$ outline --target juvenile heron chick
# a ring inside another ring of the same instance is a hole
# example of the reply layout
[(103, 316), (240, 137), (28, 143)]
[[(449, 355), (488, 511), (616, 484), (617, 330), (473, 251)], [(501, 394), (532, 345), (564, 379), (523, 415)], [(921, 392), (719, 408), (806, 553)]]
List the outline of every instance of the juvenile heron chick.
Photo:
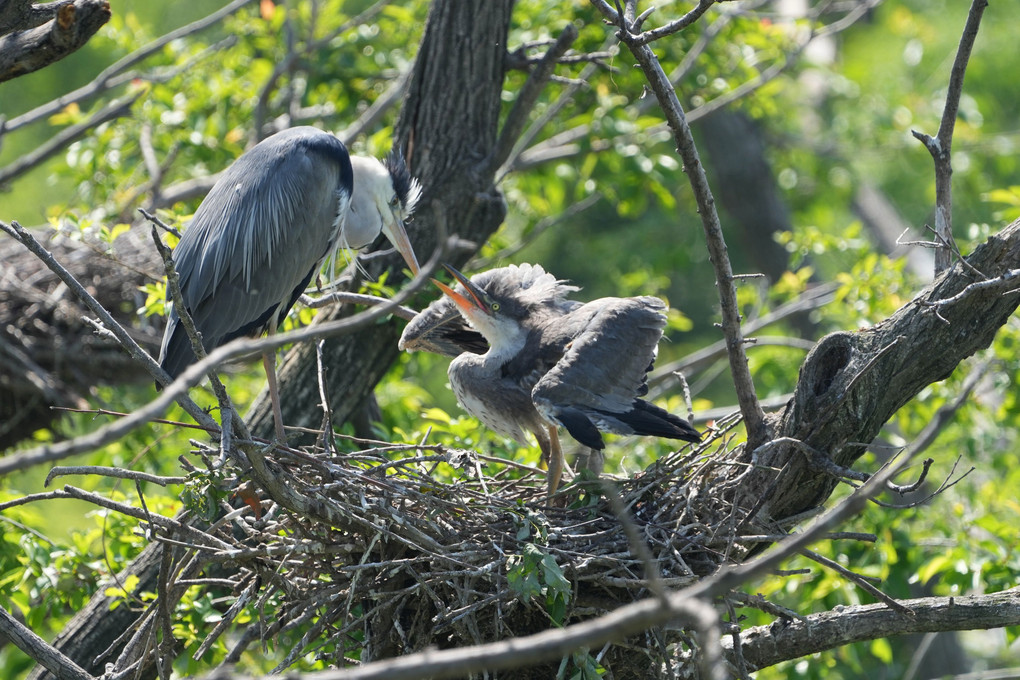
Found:
[(527, 447), (526, 431), (534, 434), (549, 467), (548, 488), (551, 495), (558, 487), (564, 464), (556, 427), (563, 426), (579, 443), (599, 451), (605, 447), (601, 432), (658, 436), (692, 442), (700, 442), (700, 434), (686, 421), (640, 398), (647, 393), (646, 376), (652, 365), (666, 320), (664, 303), (655, 297), (603, 298), (585, 304), (566, 297), (578, 288), (563, 283), (537, 265), (523, 264), (486, 271), (470, 279), (452, 267), (445, 267), (459, 282), (456, 290), (436, 281), (447, 297), (432, 304), (406, 327), (399, 346), (408, 351), (424, 349), (453, 355), (469, 330), (483, 337), (489, 347), (478, 354), (477, 337), (450, 364), (448, 376), (461, 407), (494, 431)]
[[(204, 348), (209, 351), (238, 337), (274, 332), (329, 255), (340, 247), (358, 249), (368, 246), (382, 233), (398, 250), (414, 274), (420, 269), (402, 223), (413, 211), (420, 194), (419, 182), (411, 177), (402, 157), (393, 151), (383, 163), (373, 157), (350, 157), (344, 144), (332, 134), (308, 126), (292, 128), (270, 136), (240, 156), (220, 177), (202, 202), (173, 253), (184, 302), (202, 338)], [(171, 300), (159, 361), (173, 379), (195, 360), (194, 351)], [(264, 358), (273, 403), (277, 437), (284, 438), (275, 373), (275, 355), (267, 353)]]

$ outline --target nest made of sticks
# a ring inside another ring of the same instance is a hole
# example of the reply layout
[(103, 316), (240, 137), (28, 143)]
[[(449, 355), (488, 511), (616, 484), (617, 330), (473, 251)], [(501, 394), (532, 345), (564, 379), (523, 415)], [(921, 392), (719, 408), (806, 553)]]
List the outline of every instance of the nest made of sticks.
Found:
[[(95, 333), (95, 328), (86, 322), (87, 310), (62, 281), (37, 257), (14, 239), (0, 239), (0, 330), (0, 449), (9, 447), (39, 429), (51, 427), (59, 412), (53, 406), (88, 408), (85, 398), (95, 386), (111, 382), (148, 381), (152, 378), (120, 348), (113, 338)], [(150, 323), (139, 327), (137, 311), (146, 300), (138, 288), (147, 280), (158, 280), (157, 262), (144, 229), (136, 229), (118, 238), (116, 251), (94, 238), (79, 234), (47, 233), (40, 241), (111, 314), (123, 323), (137, 340), (148, 347), (158, 347), (158, 335)]]
[[(687, 446), (662, 458), (633, 479), (579, 479), (564, 492), (570, 507), (550, 507), (542, 475), (513, 464), (495, 465), (471, 451), (434, 446), (379, 446), (346, 455), (317, 447), (273, 452), (269, 466), (275, 479), (295, 495), (288, 499), (260, 497), (264, 515), (235, 509), (209, 529), (210, 542), (189, 556), (189, 576), (209, 567), (231, 584), (230, 607), (199, 650), (204, 653), (247, 606), (258, 613), (258, 624), (231, 641), (230, 660), (256, 640), (286, 640), (301, 630), (301, 640), (291, 639), (275, 671), (286, 669), (307, 655), (341, 666), (433, 647), (463, 646), (521, 635), (600, 615), (649, 595), (649, 577), (673, 589), (688, 585), (742, 551), (735, 534), (740, 518), (725, 492), (743, 465), (731, 432), (739, 418), (727, 418), (696, 448)], [(652, 664), (660, 663), (678, 639), (660, 637), (634, 646)], [(438, 482), (433, 469), (444, 462), (460, 471), (451, 482)], [(232, 487), (246, 477), (241, 473), (218, 484)]]

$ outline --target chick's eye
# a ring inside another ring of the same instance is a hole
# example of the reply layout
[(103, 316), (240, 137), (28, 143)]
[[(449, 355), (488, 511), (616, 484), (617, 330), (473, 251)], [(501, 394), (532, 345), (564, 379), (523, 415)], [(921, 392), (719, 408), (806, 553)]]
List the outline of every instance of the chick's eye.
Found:
[(494, 302), (491, 304), (491, 308), (493, 312), (499, 311), (500, 307), (499, 303)]

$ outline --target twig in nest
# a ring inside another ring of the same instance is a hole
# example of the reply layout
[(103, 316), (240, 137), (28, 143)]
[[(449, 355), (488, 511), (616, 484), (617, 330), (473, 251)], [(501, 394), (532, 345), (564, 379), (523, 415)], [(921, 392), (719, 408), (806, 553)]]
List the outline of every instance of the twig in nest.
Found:
[(602, 484), (602, 492), (610, 502), (610, 506), (623, 528), (633, 553), (641, 560), (650, 591), (656, 596), (664, 600), (666, 591), (661, 582), (661, 575), (655, 560), (647, 544), (642, 538), (632, 517), (626, 508), (616, 488), (612, 483), (607, 481)]

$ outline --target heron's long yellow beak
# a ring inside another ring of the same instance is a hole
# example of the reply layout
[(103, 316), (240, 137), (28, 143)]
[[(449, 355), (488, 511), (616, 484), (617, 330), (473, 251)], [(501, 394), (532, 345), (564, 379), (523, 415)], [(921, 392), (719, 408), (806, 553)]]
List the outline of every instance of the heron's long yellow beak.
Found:
[(410, 268), (412, 274), (417, 275), (420, 269), (416, 256), (411, 245), (402, 221), (395, 212), (392, 216), (393, 221), (391, 225), (387, 220), (383, 219), (383, 233), (390, 242), (398, 251)]

